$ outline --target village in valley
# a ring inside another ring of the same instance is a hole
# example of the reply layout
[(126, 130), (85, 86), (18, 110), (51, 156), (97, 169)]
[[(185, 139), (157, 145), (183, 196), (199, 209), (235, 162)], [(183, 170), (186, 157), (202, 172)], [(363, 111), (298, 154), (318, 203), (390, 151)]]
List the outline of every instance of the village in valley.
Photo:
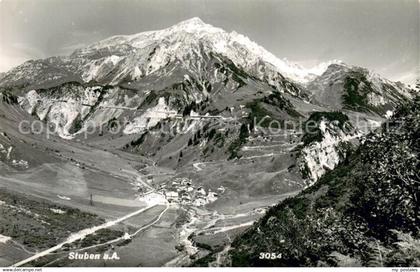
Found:
[[(142, 193), (139, 189), (139, 199), (143, 199), (147, 202), (155, 202), (163, 196), (169, 204), (201, 207), (211, 203), (217, 200), (219, 196), (225, 192), (225, 188), (221, 185), (217, 190), (217, 192), (213, 191), (210, 189), (206, 190), (204, 187), (200, 186), (194, 185), (191, 179), (187, 178), (176, 178), (171, 182), (165, 183), (158, 185), (157, 189)], [(139, 183), (136, 187), (141, 188)]]

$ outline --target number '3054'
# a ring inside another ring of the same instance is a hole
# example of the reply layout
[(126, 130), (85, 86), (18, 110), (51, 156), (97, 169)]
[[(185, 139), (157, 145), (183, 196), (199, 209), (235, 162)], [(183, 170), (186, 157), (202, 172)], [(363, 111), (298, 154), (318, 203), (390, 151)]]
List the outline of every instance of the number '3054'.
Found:
[(263, 259), (270, 260), (280, 259), (282, 258), (282, 254), (280, 253), (261, 252), (259, 255), (259, 259)]

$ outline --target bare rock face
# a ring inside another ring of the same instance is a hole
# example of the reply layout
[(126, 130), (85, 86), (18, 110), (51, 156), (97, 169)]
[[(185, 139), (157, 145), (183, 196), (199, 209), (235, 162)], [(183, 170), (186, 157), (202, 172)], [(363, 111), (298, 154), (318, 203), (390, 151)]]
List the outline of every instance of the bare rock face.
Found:
[(358, 142), (358, 140), (363, 134), (355, 128), (354, 128), (349, 119), (345, 114), (336, 112), (318, 112), (312, 114), (305, 124), (307, 130), (303, 137), (303, 146), (300, 152), (299, 160), (299, 165), (304, 177), (308, 179), (311, 185), (328, 171), (334, 169), (338, 164), (344, 160)]

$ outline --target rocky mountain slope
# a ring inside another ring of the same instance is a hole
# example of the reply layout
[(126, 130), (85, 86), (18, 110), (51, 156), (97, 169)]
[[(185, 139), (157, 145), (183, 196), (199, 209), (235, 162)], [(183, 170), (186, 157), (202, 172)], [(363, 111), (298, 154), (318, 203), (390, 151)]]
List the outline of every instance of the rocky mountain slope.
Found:
[(327, 107), (335, 110), (348, 109), (358, 111), (373, 112), (382, 115), (392, 112), (393, 109), (403, 101), (409, 100), (412, 96), (410, 91), (404, 84), (392, 82), (377, 75), (364, 68), (347, 65), (343, 63), (337, 63), (329, 66), (324, 73), (309, 83), (308, 87), (312, 92), (311, 100), (314, 102), (319, 102), (323, 104)]
[[(395, 107), (411, 98), (407, 87), (371, 74), (368, 70), (347, 65), (335, 60), (310, 69), (305, 69), (295, 64), (279, 59), (246, 37), (235, 32), (229, 33), (194, 18), (162, 30), (145, 32), (127, 36), (116, 36), (77, 50), (69, 56), (29, 61), (5, 74), (0, 81), (0, 91), (11, 93), (18, 98), (19, 105), (29, 114), (55, 128), (58, 135), (65, 139), (87, 140), (94, 144), (112, 146), (112, 148), (152, 157), (162, 164), (172, 168), (181, 167), (195, 161), (236, 159), (252, 153), (246, 145), (252, 139), (258, 147), (258, 139), (273, 140), (272, 136), (260, 132), (269, 128), (291, 129), (291, 133), (303, 135), (301, 124), (305, 121), (310, 121), (316, 112), (343, 111), (354, 116), (376, 121), (393, 111)], [(334, 128), (333, 120), (320, 121), (317, 125), (322, 127), (323, 136), (314, 138), (314, 142), (306, 143), (296, 158), (297, 168), (291, 170), (294, 174), (299, 167), (304, 177), (314, 181), (345, 158), (347, 152), (341, 148), (356, 135), (340, 132), (342, 127)], [(359, 128), (352, 117), (348, 125)], [(290, 139), (283, 144), (298, 144), (303, 138), (292, 143)], [(257, 156), (270, 155), (253, 152)]]
[[(7, 169), (24, 170), (44, 163), (53, 161), (54, 159), (46, 154), (42, 151), (38, 150), (31, 144), (27, 142), (27, 137), (31, 136), (30, 127), (30, 122), (36, 120), (27, 114), (27, 112), (19, 106), (18, 97), (8, 92), (4, 92), (0, 94), (0, 169), (7, 170)], [(26, 121), (25, 123), (21, 123), (22, 119)]]
[[(244, 266), (418, 266), (420, 257), (419, 244), (419, 225), (420, 221), (419, 206), (420, 178), (418, 172), (420, 165), (419, 157), (420, 145), (420, 100), (418, 97), (413, 103), (400, 109), (391, 120), (387, 122), (375, 133), (370, 134), (356, 152), (334, 170), (329, 172), (312, 186), (295, 197), (286, 200), (269, 210), (266, 215), (249, 230), (234, 241), (229, 256), (226, 260), (226, 265)], [(260, 252), (274, 252), (279, 258), (259, 258)]]
[(302, 136), (302, 145), (299, 149), (299, 166), (304, 177), (313, 182), (323, 176), (326, 172), (335, 168), (339, 163), (343, 161), (359, 142), (358, 140), (363, 134), (352, 125), (347, 115), (340, 112), (314, 112), (304, 124), (306, 133)]

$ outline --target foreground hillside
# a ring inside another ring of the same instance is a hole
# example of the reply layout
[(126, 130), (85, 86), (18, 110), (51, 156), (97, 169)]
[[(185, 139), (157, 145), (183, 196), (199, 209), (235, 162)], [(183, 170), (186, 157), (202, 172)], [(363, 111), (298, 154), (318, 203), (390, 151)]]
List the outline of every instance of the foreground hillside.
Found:
[[(420, 101), (418, 97), (412, 105), (400, 109), (393, 119), (383, 125), (379, 132), (369, 135), (363, 145), (339, 167), (328, 173), (313, 186), (305, 190), (297, 196), (286, 200), (268, 211), (266, 215), (249, 230), (234, 241), (226, 265), (241, 266), (414, 266), (420, 266), (419, 203), (420, 179), (418, 170), (420, 166), (419, 152), (420, 148)], [(260, 252), (277, 253), (274, 260), (259, 259)]]

